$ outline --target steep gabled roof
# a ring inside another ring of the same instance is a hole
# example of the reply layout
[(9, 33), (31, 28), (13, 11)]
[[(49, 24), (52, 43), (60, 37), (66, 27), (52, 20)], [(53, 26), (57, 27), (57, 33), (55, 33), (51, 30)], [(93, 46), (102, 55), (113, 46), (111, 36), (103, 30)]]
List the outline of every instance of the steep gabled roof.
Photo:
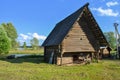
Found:
[[(69, 31), (72, 27), (75, 22), (83, 13), (85, 8), (88, 8), (89, 3), (86, 4), (78, 10), (63, 20), (57, 24), (56, 25), (55, 27), (49, 35), (42, 45), (42, 46), (46, 46), (59, 45), (63, 40)], [(98, 37), (102, 37), (103, 40), (104, 38), (104, 44), (107, 44), (107, 42), (100, 28), (99, 27), (98, 25), (98, 29), (100, 32), (100, 36), (95, 36)], [(95, 23), (97, 24), (93, 16), (92, 16), (94, 20)]]

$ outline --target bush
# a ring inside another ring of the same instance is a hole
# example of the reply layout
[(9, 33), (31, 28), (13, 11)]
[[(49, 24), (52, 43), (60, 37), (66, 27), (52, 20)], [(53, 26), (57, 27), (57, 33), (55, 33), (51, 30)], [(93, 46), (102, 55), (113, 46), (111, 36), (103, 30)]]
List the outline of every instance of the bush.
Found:
[(1, 25), (0, 27), (0, 54), (5, 53), (3, 54), (7, 54), (9, 52), (10, 48), (10, 41), (8, 37), (7, 36), (6, 32), (5, 32), (3, 27)]

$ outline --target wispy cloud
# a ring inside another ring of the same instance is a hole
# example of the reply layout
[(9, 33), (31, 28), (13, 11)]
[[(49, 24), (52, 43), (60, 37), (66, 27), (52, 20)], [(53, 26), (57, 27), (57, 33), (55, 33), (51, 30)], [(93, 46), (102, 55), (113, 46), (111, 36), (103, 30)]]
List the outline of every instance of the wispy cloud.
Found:
[(45, 40), (46, 38), (46, 36), (40, 35), (37, 33), (33, 33), (32, 36), (33, 37), (37, 38), (39, 40)]
[(20, 36), (22, 38), (24, 39), (22, 40), (26, 40), (31, 38), (27, 35), (21, 33)]
[(93, 10), (99, 12), (101, 16), (111, 16), (115, 17), (119, 16), (119, 12), (115, 12), (111, 9), (107, 8), (109, 9), (104, 9), (101, 7), (97, 8), (90, 8)]
[(22, 44), (24, 43), (22, 42), (27, 42), (29, 44), (31, 39), (35, 38), (34, 37), (41, 41), (44, 41), (46, 38), (46, 36), (42, 35), (37, 34), (39, 33), (29, 33), (25, 34), (21, 33), (20, 35), (19, 33), (19, 36), (17, 40)]
[(107, 2), (106, 4), (108, 7), (118, 5), (118, 2), (116, 0), (115, 2), (109, 1), (111, 2)]
[(46, 36), (42, 35), (37, 34), (39, 33), (31, 33), (23, 34), (21, 33), (19, 37), (21, 38), (19, 39), (28, 40), (34, 38), (34, 37), (38, 39), (39, 40), (45, 40), (46, 38)]
[(28, 35), (32, 35), (32, 33), (27, 33)]

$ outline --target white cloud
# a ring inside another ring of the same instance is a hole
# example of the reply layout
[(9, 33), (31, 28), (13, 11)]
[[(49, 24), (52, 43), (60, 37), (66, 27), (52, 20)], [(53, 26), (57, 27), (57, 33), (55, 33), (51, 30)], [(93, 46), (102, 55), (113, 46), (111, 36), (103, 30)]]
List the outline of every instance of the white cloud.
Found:
[(25, 40), (29, 39), (29, 36), (24, 34), (20, 34), (20, 38), (21, 37)]
[(104, 9), (100, 7), (98, 8), (92, 8), (92, 10), (99, 12), (101, 16), (111, 16), (115, 17), (119, 16), (119, 12), (115, 12), (111, 9), (107, 8), (109, 9)]
[(111, 2), (107, 2), (106, 4), (108, 7), (118, 5), (118, 2), (114, 1), (116, 2), (109, 1)]
[(46, 36), (42, 35), (37, 34), (39, 33), (28, 33), (26, 34), (28, 35), (24, 34), (21, 33), (19, 37), (19, 39), (21, 39), (25, 41), (25, 40), (29, 40), (33, 38), (34, 37), (38, 39), (39, 40), (45, 40), (46, 38)]
[(23, 44), (23, 42), (27, 42), (27, 45), (30, 45), (30, 40), (34, 38), (34, 37), (38, 39), (39, 41), (40, 39), (41, 44), (46, 38), (46, 36), (42, 35), (37, 34), (39, 33), (32, 33), (22, 34), (23, 33), (19, 34), (19, 36), (17, 40), (19, 41), (22, 46)]
[(45, 40), (46, 38), (46, 36), (40, 35), (36, 34), (38, 33), (34, 33), (31, 35), (39, 40)]
[(28, 35), (32, 35), (32, 33), (27, 33)]
[(19, 39), (18, 41), (21, 43), (25, 42), (25, 40)]

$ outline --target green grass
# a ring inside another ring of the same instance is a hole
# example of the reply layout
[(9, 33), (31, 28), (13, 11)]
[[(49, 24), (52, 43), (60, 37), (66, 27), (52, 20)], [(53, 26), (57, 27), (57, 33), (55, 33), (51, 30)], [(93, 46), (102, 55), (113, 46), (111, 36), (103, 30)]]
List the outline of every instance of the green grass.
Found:
[(10, 49), (9, 54), (43, 54), (43, 50), (44, 51), (42, 47), (41, 49), (35, 50), (28, 49), (26, 50), (11, 50)]
[(89, 65), (82, 65), (64, 66), (60, 66), (48, 64), (43, 62), (43, 58), (22, 58), (14, 59), (8, 60), (10, 59), (2, 59), (4, 58), (0, 59), (0, 80), (120, 80), (120, 61), (118, 60), (113, 60), (115, 61), (109, 60), (103, 60), (98, 63), (93, 63)]

